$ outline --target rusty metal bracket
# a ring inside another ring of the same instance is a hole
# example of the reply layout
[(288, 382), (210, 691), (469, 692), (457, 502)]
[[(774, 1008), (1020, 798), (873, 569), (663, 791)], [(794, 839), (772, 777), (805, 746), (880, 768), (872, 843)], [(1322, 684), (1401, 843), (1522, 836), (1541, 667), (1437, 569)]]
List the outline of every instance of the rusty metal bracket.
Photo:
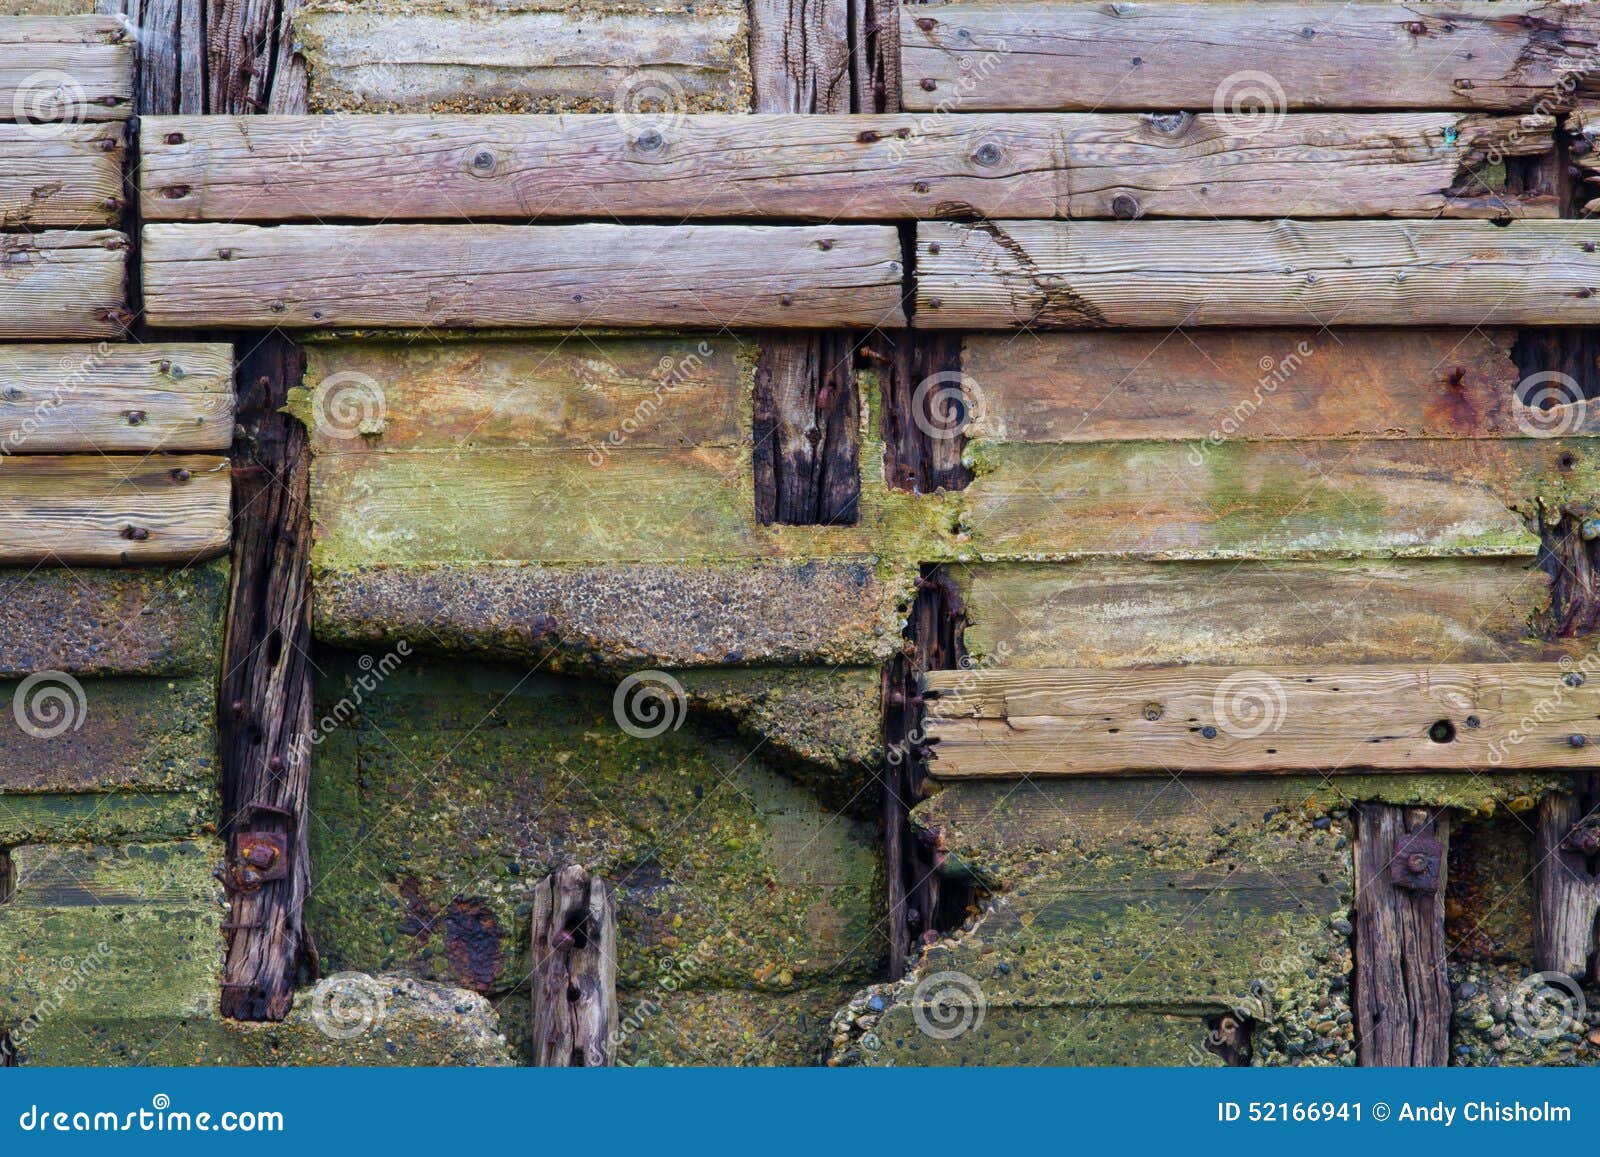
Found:
[(1390, 880), (1396, 887), (1421, 893), (1437, 893), (1439, 886), (1443, 856), (1443, 847), (1439, 841), (1424, 835), (1412, 834), (1403, 836), (1398, 840), (1394, 857), (1390, 865)]
[(1600, 819), (1590, 818), (1575, 826), (1561, 843), (1561, 850), (1586, 856), (1600, 854)]
[[(235, 886), (241, 891), (253, 891), (268, 882), (287, 879), (289, 874), (290, 840), (294, 827), (294, 816), (284, 809), (260, 803), (250, 803), (239, 810), (237, 822), (242, 828), (235, 837), (235, 852), (231, 868)], [(248, 825), (260, 815), (276, 816), (287, 830), (280, 832), (254, 830)]]

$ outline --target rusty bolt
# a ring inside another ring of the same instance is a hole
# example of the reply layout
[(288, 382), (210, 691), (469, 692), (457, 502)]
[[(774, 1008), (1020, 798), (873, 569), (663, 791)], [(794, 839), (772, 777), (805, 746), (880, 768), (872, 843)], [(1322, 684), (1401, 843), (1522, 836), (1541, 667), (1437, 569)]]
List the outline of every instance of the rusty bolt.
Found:
[(252, 868), (263, 869), (270, 867), (276, 860), (278, 856), (278, 849), (269, 843), (252, 843), (245, 856), (246, 861)]
[(185, 468), (178, 467), (169, 472), (170, 479), (175, 482), (185, 482), (189, 480), (191, 476), (190, 471)]
[(162, 191), (162, 195), (169, 199), (180, 199), (189, 195), (191, 189), (190, 185), (180, 184), (165, 186)]
[(937, 26), (937, 22), (934, 18), (926, 17), (916, 19), (917, 26), (921, 31), (930, 32)]
[(932, 297), (927, 300), (926, 304), (929, 309), (939, 309), (942, 305), (942, 300), (936, 297)]
[(930, 187), (927, 181), (918, 181), (913, 183), (913, 190), (915, 193), (924, 194), (928, 192)]
[(182, 144), (185, 138), (181, 132), (171, 132), (165, 136), (165, 143), (172, 145)]
[(1421, 854), (1411, 854), (1405, 862), (1406, 870), (1414, 875), (1423, 875), (1429, 870), (1429, 860)]
[(101, 150), (105, 152), (115, 152), (119, 147), (119, 142), (114, 138), (103, 138), (98, 142)]
[(817, 242), (818, 248), (823, 251), (830, 251), (835, 245), (835, 241), (831, 239), (822, 239)]
[(919, 87), (925, 91), (931, 92), (936, 90), (937, 84), (933, 78), (922, 78), (919, 82)]
[(126, 418), (129, 425), (134, 426), (141, 425), (146, 419), (146, 413), (141, 410), (131, 410), (126, 412)]
[(276, 313), (282, 313), (286, 311), (286, 304), (280, 299), (272, 301), (269, 305), (270, 311)]
[(941, 251), (941, 246), (939, 242), (930, 242), (928, 246), (928, 253), (931, 255), (938, 255)]
[(131, 525), (123, 528), (121, 534), (123, 538), (134, 541), (146, 541), (149, 537), (149, 531), (145, 528)]
[(1418, 21), (1407, 24), (1408, 32), (1414, 35), (1424, 35), (1427, 31), (1427, 26), (1423, 22)]
[(105, 199), (102, 203), (102, 208), (108, 211), (114, 212), (122, 209), (124, 204), (121, 198), (113, 196)]
[(789, 294), (781, 294), (779, 300), (779, 305), (786, 307), (793, 305), (793, 297)]
[(865, 130), (858, 134), (857, 143), (866, 144), (876, 143), (880, 138), (880, 134), (873, 130)]
[(1582, 244), (1582, 250), (1587, 253), (1594, 253), (1596, 250), (1595, 242), (1589, 241)]
[(1581, 748), (1585, 746), (1587, 742), (1586, 736), (1580, 733), (1569, 734), (1568, 741), (1569, 745), (1574, 748)]

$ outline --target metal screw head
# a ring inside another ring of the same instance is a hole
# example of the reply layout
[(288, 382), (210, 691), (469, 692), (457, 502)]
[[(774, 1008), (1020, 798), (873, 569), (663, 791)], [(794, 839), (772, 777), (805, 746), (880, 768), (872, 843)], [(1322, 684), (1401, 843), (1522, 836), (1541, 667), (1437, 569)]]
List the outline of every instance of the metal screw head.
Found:
[(1568, 742), (1571, 747), (1576, 748), (1581, 748), (1585, 746), (1587, 742), (1587, 738), (1582, 734), (1575, 733), (1568, 736)]
[(1128, 194), (1119, 194), (1112, 200), (1111, 207), (1112, 213), (1117, 219), (1129, 220), (1139, 217), (1141, 210), (1141, 206), (1136, 198)]
[(1214, 739), (1218, 733), (1216, 727), (1209, 725), (1201, 727), (1200, 733), (1206, 740)]
[(149, 532), (147, 528), (135, 526), (127, 526), (121, 532), (122, 536), (126, 539), (134, 541), (146, 541), (149, 537)]
[(1152, 701), (1144, 704), (1141, 713), (1142, 717), (1148, 721), (1155, 721), (1160, 719), (1164, 713), (1164, 709), (1160, 703)]
[(932, 78), (922, 78), (919, 82), (919, 87), (925, 91), (935, 91), (937, 87), (937, 82)]
[(1579, 672), (1574, 671), (1566, 673), (1563, 677), (1563, 681), (1566, 686), (1574, 688), (1578, 687), (1584, 684), (1586, 678)]
[(141, 410), (131, 410), (126, 412), (126, 418), (129, 425), (134, 426), (141, 425), (146, 419), (146, 413)]
[(985, 143), (977, 148), (972, 155), (974, 162), (982, 166), (992, 166), (998, 163), (1001, 158), (1001, 151), (998, 146), (992, 143)]

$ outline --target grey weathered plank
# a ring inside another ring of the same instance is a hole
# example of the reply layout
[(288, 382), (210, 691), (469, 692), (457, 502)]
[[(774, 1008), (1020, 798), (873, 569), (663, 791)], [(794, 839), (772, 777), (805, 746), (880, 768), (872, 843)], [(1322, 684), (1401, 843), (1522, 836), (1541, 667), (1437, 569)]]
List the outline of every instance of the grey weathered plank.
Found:
[(836, 221), (947, 217), (1480, 216), (1557, 216), (1554, 197), (1507, 193), (1494, 161), (1552, 150), (1554, 119), (1548, 116), (1499, 117), (1449, 111), (1392, 114), (1290, 116), (1263, 132), (1243, 131), (1216, 115), (1039, 114), (936, 117), (901, 115), (696, 115), (658, 122), (611, 115), (488, 117), (183, 117), (146, 119), (140, 177), (146, 220), (496, 219), (774, 217)]
[(923, 683), (938, 698), (928, 707), (927, 734), (938, 743), (931, 774), (943, 778), (1110, 774), (1130, 772), (1259, 772), (1435, 769), (1474, 772), (1484, 769), (1596, 767), (1600, 758), (1591, 745), (1600, 709), (1600, 687), (1567, 685), (1562, 664), (1437, 664), (1407, 666), (1185, 667), (1156, 670), (1058, 669), (1030, 671), (974, 670), (929, 673)]
[(77, 227), (116, 225), (120, 217), (123, 195), (122, 172), (125, 155), (123, 126), (103, 124), (68, 124), (43, 135), (33, 126), (0, 123), (0, 228), (60, 226)]
[(0, 233), (0, 303), (0, 339), (113, 337), (122, 334), (124, 321), (132, 320), (125, 303), (125, 285), (127, 238), (121, 233), (103, 230), (74, 232)]
[(1441, 108), (1530, 109), (1542, 101), (1558, 107), (1573, 93), (1597, 88), (1592, 69), (1582, 66), (1600, 42), (1600, 14), (1587, 4), (1474, 0), (1435, 7), (1385, 3), (1065, 3), (1033, 0), (1003, 5), (973, 2), (900, 10), (902, 101), (908, 111), (972, 111), (1017, 109), (1224, 109), (1260, 123), (1290, 108), (1327, 109)]
[(231, 483), (226, 458), (195, 456), (18, 456), (0, 470), (0, 564), (56, 563), (94, 565), (185, 563), (211, 557), (226, 549), (229, 539)]
[(812, 327), (902, 324), (900, 243), (893, 227), (637, 226), (337, 226), (153, 225), (145, 227), (143, 252), (147, 317), (157, 327), (224, 325), (246, 327), (730, 326)]
[(1199, 439), (1252, 441), (1304, 438), (1526, 437), (1560, 430), (1576, 435), (1600, 432), (1600, 409), (1584, 404), (1574, 383), (1562, 409), (1539, 405), (1560, 395), (1559, 379), (1526, 383), (1513, 354), (1515, 330), (1393, 329), (1204, 330), (1185, 337), (1164, 331), (971, 335), (964, 343), (961, 372), (967, 399), (967, 436), (985, 441), (1070, 443), (1121, 440)]
[(134, 69), (133, 47), (116, 18), (100, 16), (73, 17), (0, 17), (0, 120), (28, 122), (41, 134), (62, 131), (79, 121), (126, 120), (131, 113)]
[(918, 224), (916, 326), (934, 328), (1063, 328), (1292, 325), (1422, 325), (1593, 324), (1600, 321), (1600, 227), (1577, 222), (1521, 221), (1502, 228), (1485, 221), (1253, 222), (1249, 221), (1076, 223), (1033, 221), (1000, 221), (975, 225), (928, 221)]
[(97, 345), (0, 345), (0, 453), (37, 453), (228, 450), (233, 438), (232, 348), (227, 345), (177, 344), (119, 345), (104, 343)]

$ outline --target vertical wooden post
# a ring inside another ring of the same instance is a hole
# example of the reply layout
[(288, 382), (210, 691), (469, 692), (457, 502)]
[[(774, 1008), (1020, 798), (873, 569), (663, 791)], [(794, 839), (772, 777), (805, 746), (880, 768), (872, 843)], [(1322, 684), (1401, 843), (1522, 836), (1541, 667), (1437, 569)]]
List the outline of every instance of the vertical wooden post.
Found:
[(1556, 793), (1544, 798), (1539, 808), (1533, 848), (1535, 884), (1534, 940), (1536, 968), (1600, 981), (1600, 955), (1597, 951), (1597, 922), (1600, 918), (1600, 877), (1593, 866), (1600, 857), (1600, 776), (1580, 775), (1573, 791)]
[(532, 987), (534, 1064), (538, 1067), (606, 1067), (615, 1064), (616, 1044), (614, 1036), (619, 1023), (616, 989), (616, 932), (613, 891), (603, 879), (591, 879), (582, 867), (573, 865), (546, 877), (535, 887), (532, 926)]
[(1446, 963), (1444, 909), (1449, 820), (1444, 813), (1366, 802), (1356, 809), (1355, 874), (1356, 878), (1355, 979), (1358, 1060), (1365, 1066), (1442, 1066), (1448, 1062), (1451, 1003)]

